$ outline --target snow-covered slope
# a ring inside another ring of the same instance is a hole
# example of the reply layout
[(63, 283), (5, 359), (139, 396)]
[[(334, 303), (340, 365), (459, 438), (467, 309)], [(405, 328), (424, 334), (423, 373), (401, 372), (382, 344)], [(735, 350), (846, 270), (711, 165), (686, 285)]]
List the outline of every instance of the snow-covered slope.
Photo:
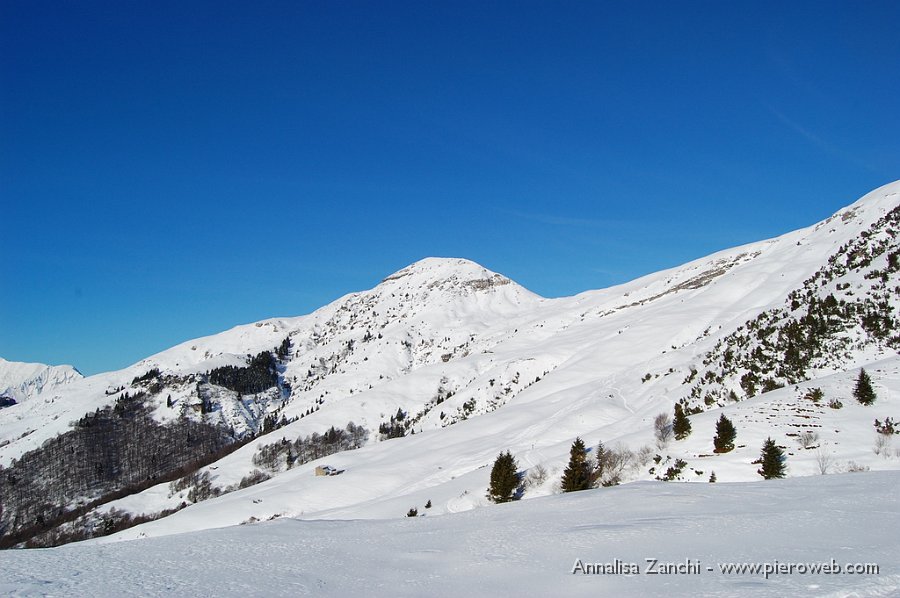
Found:
[(0, 397), (8, 397), (13, 399), (17, 402), (23, 402), (35, 396), (44, 391), (51, 391), (56, 388), (67, 384), (83, 377), (74, 367), (68, 365), (54, 366), (36, 363), (11, 362), (0, 358)]
[[(827, 596), (888, 597), (900, 593), (900, 536), (892, 532), (900, 527), (900, 473), (876, 472), (756, 483), (680, 485), (647, 482), (516, 503), (447, 516), (368, 521), (307, 521), (283, 520), (110, 545), (74, 545), (52, 549), (0, 552), (0, 593), (16, 596), (161, 596), (184, 595), (233, 596), (662, 596)], [(761, 565), (759, 572), (722, 572), (731, 565)], [(842, 571), (812, 573), (810, 569), (834, 564)], [(648, 558), (658, 562), (650, 574)], [(633, 564), (641, 573), (628, 573)]]
[[(83, 416), (141, 395), (160, 425), (189, 420), (218, 425), (249, 442), (201, 470), (199, 478), (174, 487), (165, 482), (97, 508), (94, 521), (110, 511), (151, 514), (180, 508), (174, 515), (124, 531), (117, 538), (162, 535), (284, 516), (327, 519), (398, 517), (431, 501), (433, 513), (450, 513), (484, 505), (490, 465), (500, 450), (512, 450), (522, 471), (532, 477), (524, 498), (553, 494), (574, 437), (626, 448), (637, 454), (624, 480), (652, 479), (680, 460), (686, 462), (678, 479), (705, 482), (713, 470), (720, 482), (757, 480), (755, 458), (768, 435), (788, 449), (789, 476), (816, 474), (825, 459), (831, 472), (856, 468), (899, 469), (897, 449), (874, 451), (874, 420), (900, 416), (898, 347), (900, 182), (874, 191), (820, 224), (773, 239), (735, 248), (619, 286), (560, 299), (542, 299), (505, 277), (466, 260), (429, 258), (402, 269), (371, 290), (347, 295), (307, 316), (266, 320), (179, 345), (122, 370), (81, 380), (0, 412), (0, 465), (6, 466), (73, 426)], [(369, 440), (358, 450), (297, 456), (317, 436), (352, 422), (369, 430)], [(691, 411), (694, 433), (687, 439), (655, 447), (651, 421), (678, 401)], [(273, 370), (258, 370), (269, 386), (244, 388), (214, 374), (217, 368), (246, 368), (264, 350), (278, 356)], [(738, 427), (737, 449), (725, 455), (711, 454), (715, 421), (724, 412)], [(856, 404), (849, 391), (861, 365), (872, 375), (879, 398), (872, 408)], [(314, 477), (315, 467), (326, 463), (346, 471), (334, 477)], [(804, 449), (797, 443), (800, 432), (818, 432), (818, 439)], [(241, 490), (256, 469), (272, 479)], [(803, 397), (815, 386), (826, 396), (818, 405)], [(828, 407), (830, 399), (841, 399), (843, 409)]]

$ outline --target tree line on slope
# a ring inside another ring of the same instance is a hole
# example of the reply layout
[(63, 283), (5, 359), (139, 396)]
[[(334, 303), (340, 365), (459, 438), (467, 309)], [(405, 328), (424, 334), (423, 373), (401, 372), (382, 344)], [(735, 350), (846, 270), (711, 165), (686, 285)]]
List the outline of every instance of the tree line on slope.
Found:
[(368, 439), (369, 433), (367, 429), (352, 422), (348, 422), (344, 429), (330, 427), (323, 435), (316, 432), (306, 436), (298, 436), (293, 442), (283, 437), (280, 441), (260, 446), (253, 457), (253, 464), (273, 472), (285, 470), (333, 454), (362, 447)]
[(278, 385), (277, 360), (271, 351), (263, 351), (250, 359), (248, 365), (243, 367), (231, 366), (223, 366), (209, 371), (208, 376), (209, 383), (226, 388), (240, 394), (257, 394)]
[[(600, 442), (591, 458), (582, 439), (577, 437), (571, 446), (569, 460), (560, 480), (558, 489), (563, 493), (619, 484), (625, 471), (635, 463), (642, 464), (650, 447), (635, 453), (622, 446), (611, 448)], [(527, 477), (519, 471), (515, 457), (507, 450), (498, 455), (492, 466), (486, 497), (494, 503), (504, 503), (519, 499), (528, 485), (544, 483), (547, 472), (538, 464)], [(665, 413), (658, 414), (653, 421), (654, 435), (658, 448), (664, 448), (672, 438), (683, 440), (692, 433), (691, 421), (680, 402), (674, 405), (674, 419)], [(784, 478), (787, 468), (785, 450), (769, 436), (763, 444), (759, 457), (750, 463), (760, 465), (757, 473), (765, 479)], [(713, 440), (714, 453), (722, 454), (734, 450), (738, 431), (732, 422), (723, 412), (717, 420)], [(873, 405), (877, 398), (871, 379), (863, 367), (858, 373), (852, 394), (861, 405)], [(667, 481), (679, 479), (681, 472), (687, 465), (681, 458), (656, 479)], [(899, 432), (888, 417), (884, 422), (875, 419), (876, 433), (889, 436)], [(801, 435), (797, 438), (803, 448), (811, 448), (817, 439), (815, 434)], [(824, 396), (820, 388), (810, 389), (805, 397), (818, 403)], [(716, 472), (711, 472), (709, 482), (716, 482)], [(663, 462), (659, 454), (654, 459), (657, 464)], [(857, 471), (856, 465), (851, 464), (849, 471)], [(820, 467), (822, 473), (826, 473), (828, 467)]]
[(5, 468), (0, 467), (0, 547), (8, 547), (52, 528), (56, 523), (71, 518), (71, 504), (85, 504), (137, 487), (147, 487), (183, 473), (185, 468), (195, 467), (235, 442), (230, 430), (184, 418), (166, 426), (154, 421), (143, 391), (132, 396), (126, 393), (112, 405), (81, 417), (70, 430), (46, 441), (40, 448), (26, 453)]
[[(841, 368), (853, 360), (853, 351), (871, 347), (900, 350), (900, 319), (897, 315), (896, 305), (900, 290), (900, 207), (896, 207), (830, 256), (827, 263), (788, 296), (783, 306), (765, 311), (720, 341), (703, 358), (704, 373), (693, 368), (685, 383), (694, 382), (686, 401), (686, 410), (693, 413), (715, 405), (722, 406), (729, 402), (807, 380), (809, 370), (822, 367)], [(855, 282), (860, 276), (866, 282), (861, 286)]]
[[(31, 546), (54, 545), (97, 535), (96, 517), (88, 515), (98, 506), (143, 490), (155, 484), (185, 476), (235, 450), (258, 434), (252, 432), (239, 439), (234, 430), (219, 423), (214, 425), (202, 416), (199, 421), (186, 415), (164, 425), (153, 418), (152, 396), (160, 394), (167, 385), (185, 383), (186, 378), (162, 374), (158, 368), (153, 368), (131, 380), (137, 390), (123, 393), (114, 404), (87, 414), (72, 423), (71, 429), (47, 441), (39, 448), (26, 453), (5, 468), (0, 465), (0, 549), (29, 542)], [(205, 378), (238, 393), (262, 392), (278, 384), (276, 360), (271, 351), (264, 351), (249, 360), (247, 367), (228, 366), (210, 371)], [(103, 516), (100, 530), (117, 530), (166, 513), (139, 516), (112, 513)], [(290, 422), (271, 414), (263, 419), (258, 432), (264, 434)], [(275, 351), (279, 356), (287, 354), (291, 343), (286, 339)], [(202, 403), (201, 416), (212, 408), (198, 391)], [(82, 531), (73, 527), (82, 522), (86, 527)], [(170, 396), (165, 403), (170, 408), (174, 405)]]

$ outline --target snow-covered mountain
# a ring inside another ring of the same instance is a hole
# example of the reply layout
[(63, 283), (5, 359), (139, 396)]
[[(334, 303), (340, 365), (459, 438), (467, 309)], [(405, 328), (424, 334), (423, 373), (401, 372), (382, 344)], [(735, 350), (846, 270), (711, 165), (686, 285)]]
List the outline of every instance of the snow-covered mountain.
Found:
[(72, 366), (68, 365), (55, 366), (36, 363), (10, 362), (0, 357), (0, 397), (6, 397), (12, 399), (18, 403), (28, 400), (46, 390), (51, 391), (56, 388), (82, 378), (82, 374)]
[[(898, 417), (900, 384), (900, 263), (900, 182), (879, 188), (821, 223), (780, 237), (731, 249), (618, 286), (559, 299), (542, 299), (509, 279), (466, 260), (429, 258), (402, 269), (371, 290), (350, 294), (306, 316), (265, 320), (179, 345), (121, 370), (81, 379), (0, 412), (0, 466), (5, 468), (3, 535), (29, 527), (28, 533), (75, 539), (82, 528), (117, 530), (139, 515), (152, 520), (110, 538), (164, 535), (282, 517), (321, 519), (400, 517), (413, 508), (435, 515), (484, 506), (491, 463), (500, 451), (511, 450), (527, 480), (523, 498), (554, 494), (575, 437), (631, 455), (621, 481), (665, 478), (706, 482), (714, 470), (719, 482), (758, 480), (756, 463), (763, 440), (770, 436), (787, 449), (789, 477), (859, 469), (900, 469), (900, 458), (890, 436), (876, 432), (872, 421)], [(655, 442), (653, 418), (677, 402), (689, 413), (694, 432), (684, 441)], [(713, 454), (715, 423), (723, 413), (733, 420), (738, 432), (735, 451)], [(878, 397), (874, 406), (857, 404), (850, 393), (861, 366), (871, 374)], [(326, 463), (344, 473), (318, 478), (313, 470)], [(123, 439), (143, 438), (137, 452)], [(822, 400), (806, 398), (820, 388)], [(40, 517), (44, 527), (27, 523)]]

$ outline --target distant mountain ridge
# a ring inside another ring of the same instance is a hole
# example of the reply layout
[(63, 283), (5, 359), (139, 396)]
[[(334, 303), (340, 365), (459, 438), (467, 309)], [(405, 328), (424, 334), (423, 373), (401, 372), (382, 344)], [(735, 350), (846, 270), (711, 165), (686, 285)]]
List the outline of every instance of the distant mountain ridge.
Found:
[(55, 366), (37, 363), (13, 362), (0, 358), (0, 397), (8, 397), (19, 403), (30, 399), (46, 390), (52, 390), (83, 378), (82, 374), (76, 369), (69, 365), (63, 365)]

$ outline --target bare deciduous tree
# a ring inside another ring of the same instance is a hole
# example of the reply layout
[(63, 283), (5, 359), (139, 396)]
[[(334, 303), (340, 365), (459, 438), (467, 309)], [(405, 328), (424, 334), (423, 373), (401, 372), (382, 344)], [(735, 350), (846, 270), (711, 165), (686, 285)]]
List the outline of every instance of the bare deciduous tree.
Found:
[(891, 455), (891, 442), (892, 436), (879, 433), (876, 433), (873, 450), (876, 455), (880, 455), (888, 459)]
[(654, 420), (654, 434), (656, 441), (657, 447), (661, 449), (667, 446), (673, 435), (672, 421), (670, 415), (666, 412), (662, 412), (657, 415)]
[(602, 455), (597, 456), (601, 459), (597, 464), (597, 470), (603, 473), (597, 477), (596, 482), (603, 486), (611, 486), (618, 485), (622, 480), (627, 470), (631, 468), (635, 462), (635, 453), (623, 445), (618, 445), (613, 448), (608, 448), (603, 451)]
[(814, 447), (818, 444), (819, 440), (819, 434), (813, 431), (806, 431), (801, 433), (797, 439), (799, 446), (804, 449), (809, 449)]
[(816, 453), (816, 463), (820, 474), (824, 475), (828, 474), (833, 465), (833, 460), (832, 455), (822, 448), (819, 448)]

